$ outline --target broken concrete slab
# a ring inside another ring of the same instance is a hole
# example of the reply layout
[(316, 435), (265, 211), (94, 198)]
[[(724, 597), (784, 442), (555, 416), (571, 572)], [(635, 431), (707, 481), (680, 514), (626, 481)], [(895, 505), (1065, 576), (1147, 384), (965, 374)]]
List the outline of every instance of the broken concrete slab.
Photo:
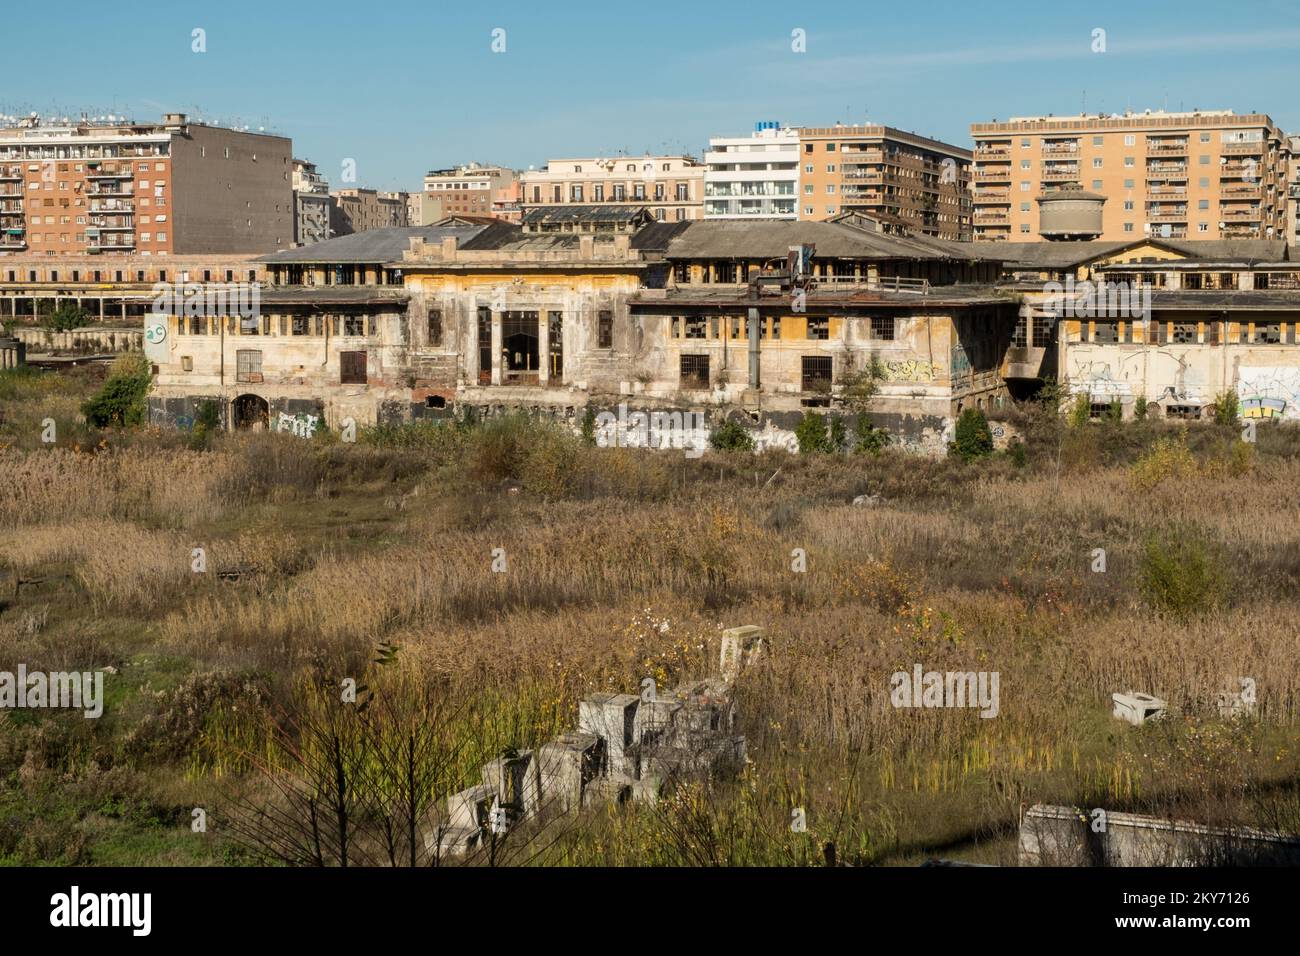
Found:
[(1254, 716), (1256, 709), (1256, 693), (1254, 680), (1246, 677), (1239, 680), (1240, 688), (1236, 691), (1224, 691), (1219, 694), (1216, 701), (1219, 714), (1224, 719)]
[(439, 856), (461, 856), (470, 852), (479, 845), (482, 835), (481, 828), (455, 827), (443, 827), (425, 834), (426, 849), (432, 851), (436, 845)]
[(628, 694), (595, 694), (579, 702), (579, 731), (597, 735), (604, 743), (604, 773), (630, 775), (632, 771), (627, 751), (634, 742), (635, 718), (641, 701), (639, 697)]
[(482, 776), (484, 785), (490, 788), (502, 806), (506, 807), (513, 818), (533, 816), (540, 808), (540, 779), (534, 751), (525, 750), (512, 757), (499, 757), (482, 766)]
[(496, 792), (491, 787), (480, 785), (472, 787), (451, 795), (447, 799), (448, 824), (451, 828), (468, 829), (479, 829), (486, 823), (488, 811)]
[(730, 684), (736, 680), (740, 672), (752, 664), (762, 652), (764, 629), (757, 626), (749, 625), (731, 628), (723, 631), (720, 658), (720, 671), (723, 679)]
[(563, 812), (575, 811), (582, 806), (582, 793), (587, 784), (597, 776), (600, 766), (600, 738), (590, 733), (577, 732), (561, 734), (537, 750), (538, 773), (540, 784), (540, 806), (548, 811), (553, 808)]
[(1114, 717), (1125, 720), (1136, 726), (1142, 726), (1146, 721), (1157, 719), (1165, 715), (1168, 705), (1164, 700), (1145, 693), (1130, 691), (1123, 693), (1116, 693), (1112, 695)]
[(636, 781), (628, 777), (620, 775), (595, 778), (584, 790), (581, 803), (585, 807), (598, 806), (610, 802), (621, 804), (631, 799), (633, 785)]

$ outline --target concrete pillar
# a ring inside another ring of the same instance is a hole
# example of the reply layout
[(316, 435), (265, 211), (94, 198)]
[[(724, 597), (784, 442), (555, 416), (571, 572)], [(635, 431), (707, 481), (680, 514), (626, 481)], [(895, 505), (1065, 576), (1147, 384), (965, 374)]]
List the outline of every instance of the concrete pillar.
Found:
[(626, 752), (632, 744), (636, 713), (640, 698), (627, 694), (597, 694), (579, 702), (579, 731), (596, 735), (604, 742), (604, 755), (608, 773), (615, 775), (635, 776), (634, 758)]
[(99, 319), (100, 323), (103, 323), (105, 316), (105, 300), (103, 296), (99, 296)]
[(760, 349), (761, 345), (760, 314), (757, 308), (747, 309), (749, 350), (749, 387), (753, 389), (759, 389), (761, 384), (760, 379)]
[(549, 347), (549, 312), (543, 309), (539, 313), (539, 346), (538, 350), (539, 358), (539, 383), (544, 387), (549, 384)]
[(491, 339), (492, 350), (491, 355), (492, 360), (491, 371), (491, 385), (502, 385), (502, 363), (503, 335), (502, 318), (502, 312), (492, 310)]

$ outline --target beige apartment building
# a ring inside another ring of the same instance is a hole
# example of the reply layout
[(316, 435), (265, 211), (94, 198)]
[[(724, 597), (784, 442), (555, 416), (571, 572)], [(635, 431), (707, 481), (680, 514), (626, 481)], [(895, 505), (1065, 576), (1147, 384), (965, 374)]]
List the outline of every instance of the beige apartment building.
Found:
[(373, 189), (359, 188), (339, 189), (330, 194), (330, 228), (332, 236), (341, 236), (381, 228), (402, 227), (409, 226), (407, 192), (381, 192)]
[(451, 168), (428, 171), (424, 178), (424, 200), (421, 207), (425, 221), (417, 222), (412, 221), (410, 225), (424, 225), (451, 216), (475, 216), (499, 218), (514, 222), (519, 220), (519, 175), (515, 170), (499, 166), (471, 163)]
[(825, 128), (800, 128), (799, 220), (825, 221), (846, 212), (861, 212), (880, 222), (886, 231), (956, 240), (972, 238), (970, 183), (972, 153), (968, 150), (891, 127), (875, 125), (855, 126), (839, 125)]
[(1288, 217), (1287, 244), (1294, 248), (1300, 247), (1300, 136), (1290, 136), (1289, 141), (1289, 155), (1287, 185), (1287, 201)]
[(191, 122), (183, 113), (168, 113), (160, 123), (139, 124), (116, 116), (48, 121), (32, 116), (0, 126), (0, 253), (51, 256), (114, 254), (157, 255), (263, 253), (291, 247), (294, 238), (295, 204), (291, 180), (292, 142), (287, 138)]
[(1101, 233), (1094, 238), (1119, 241), (1145, 238), (1186, 239), (1281, 239), (1287, 231), (1286, 179), (1290, 153), (1286, 138), (1266, 114), (1146, 111), (1111, 115), (1043, 116), (971, 124), (974, 142), (973, 211), (974, 237), (983, 240), (1037, 241), (1059, 238), (1042, 230), (1038, 199), (1065, 187), (1104, 197)]
[(520, 204), (525, 215), (533, 209), (567, 205), (621, 205), (645, 207), (658, 222), (690, 221), (702, 218), (705, 166), (690, 156), (645, 156), (636, 157), (558, 159), (549, 161), (541, 170), (526, 170), (520, 177)]

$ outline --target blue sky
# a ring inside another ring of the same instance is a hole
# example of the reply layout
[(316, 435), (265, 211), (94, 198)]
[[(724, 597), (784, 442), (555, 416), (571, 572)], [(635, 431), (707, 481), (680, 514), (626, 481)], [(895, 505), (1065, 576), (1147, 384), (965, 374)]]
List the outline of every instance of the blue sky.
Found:
[[(1287, 131), (1300, 132), (1300, 0), (1136, 0), (1074, 4), (937, 0), (912, 4), (866, 2), (685, 2), (441, 3), (401, 0), (285, 2), (128, 0), (116, 3), (75, 0), (53, 8), (23, 0), (4, 0), (5, 80), (0, 86), (0, 113), (122, 113), (150, 121), (169, 109), (282, 133), (337, 186), (344, 158), (356, 159), (358, 183), (385, 189), (418, 188), (425, 170), (473, 160), (526, 167), (564, 156), (656, 151), (699, 153), (710, 135), (745, 135), (761, 118), (805, 126), (871, 120), (969, 146), (969, 123), (1026, 114), (1193, 108), (1267, 112)], [(207, 53), (191, 52), (193, 29), (206, 30)], [(1092, 32), (1106, 30), (1106, 53), (1092, 53)], [(505, 53), (492, 53), (492, 30), (505, 29)], [(806, 31), (806, 53), (791, 51), (794, 29)]]

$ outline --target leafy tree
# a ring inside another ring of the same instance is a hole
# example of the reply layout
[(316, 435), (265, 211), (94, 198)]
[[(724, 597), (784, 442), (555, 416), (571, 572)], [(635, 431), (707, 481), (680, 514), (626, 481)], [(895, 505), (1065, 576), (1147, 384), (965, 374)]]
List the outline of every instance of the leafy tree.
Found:
[(832, 419), (829, 426), (825, 416), (808, 410), (794, 430), (799, 444), (800, 452), (805, 454), (838, 452), (842, 446), (844, 438), (844, 426), (842, 420), (838, 418)]
[(1218, 424), (1236, 427), (1240, 413), (1240, 403), (1236, 391), (1229, 390), (1222, 393), (1215, 398), (1215, 419)]
[(98, 393), (82, 406), (82, 410), (90, 424), (97, 427), (117, 426), (134, 427), (145, 423), (147, 415), (145, 399), (151, 385), (151, 374), (150, 365), (143, 355), (136, 353), (121, 356), (115, 363), (112, 372)]
[(43, 324), (48, 328), (58, 331), (69, 331), (92, 324), (92, 318), (86, 311), (75, 304), (70, 302), (61, 303), (58, 308), (43, 314)]
[(596, 446), (596, 413), (594, 408), (589, 405), (586, 409), (581, 424), (581, 437), (584, 444), (590, 447)]
[(956, 425), (955, 438), (952, 447), (953, 452), (964, 461), (970, 461), (991, 455), (993, 451), (992, 433), (983, 412), (976, 408), (967, 408), (962, 413)]
[(749, 431), (739, 424), (733, 421), (724, 422), (710, 434), (710, 444), (714, 449), (722, 451), (752, 451), (754, 447), (754, 440)]

